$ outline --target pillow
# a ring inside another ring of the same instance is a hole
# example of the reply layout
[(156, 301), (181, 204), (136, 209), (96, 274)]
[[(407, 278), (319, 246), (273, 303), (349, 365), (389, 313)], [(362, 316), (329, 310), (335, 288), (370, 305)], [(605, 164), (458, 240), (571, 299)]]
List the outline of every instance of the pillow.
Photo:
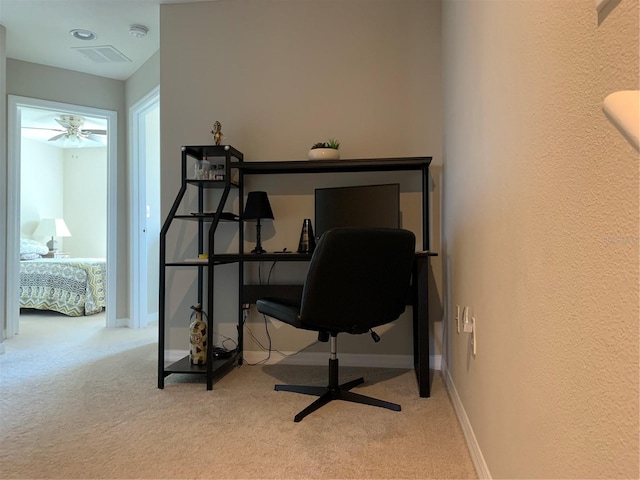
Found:
[(40, 254), (36, 253), (25, 253), (20, 255), (20, 259), (21, 261), (38, 259), (43, 257)]
[(20, 255), (27, 254), (33, 254), (44, 255), (48, 253), (49, 251), (48, 247), (34, 240), (21, 238), (20, 243)]

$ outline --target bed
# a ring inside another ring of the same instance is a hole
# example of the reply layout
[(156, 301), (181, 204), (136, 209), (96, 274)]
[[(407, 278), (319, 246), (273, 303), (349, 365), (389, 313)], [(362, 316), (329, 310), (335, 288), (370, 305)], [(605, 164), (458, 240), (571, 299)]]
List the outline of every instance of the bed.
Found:
[(21, 241), (20, 284), (20, 308), (26, 308), (55, 311), (70, 316), (81, 316), (99, 313), (106, 307), (106, 260), (102, 258), (42, 258), (41, 254), (23, 254)]

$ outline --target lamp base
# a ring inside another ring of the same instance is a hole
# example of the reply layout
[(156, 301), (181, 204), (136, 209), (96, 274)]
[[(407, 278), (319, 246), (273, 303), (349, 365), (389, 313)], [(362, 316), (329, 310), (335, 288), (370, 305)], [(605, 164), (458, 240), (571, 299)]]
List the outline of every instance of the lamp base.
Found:
[(53, 237), (46, 244), (49, 249), (50, 252), (54, 252), (58, 251), (58, 243)]
[(258, 217), (257, 221), (256, 230), (256, 238), (257, 242), (256, 247), (250, 252), (256, 254), (262, 254), (267, 252), (263, 249), (261, 243), (261, 229), (260, 220)]

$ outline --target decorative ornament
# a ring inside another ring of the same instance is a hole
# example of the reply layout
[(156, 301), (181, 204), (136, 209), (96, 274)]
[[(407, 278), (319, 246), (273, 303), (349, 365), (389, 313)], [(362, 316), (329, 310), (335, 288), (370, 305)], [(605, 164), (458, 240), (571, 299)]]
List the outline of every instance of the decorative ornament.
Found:
[(311, 221), (310, 219), (304, 219), (299, 242), (298, 249), (298, 253), (312, 253), (316, 246)]
[(224, 136), (222, 132), (221, 131), (221, 123), (217, 120), (214, 124), (213, 129), (211, 132), (213, 136), (215, 144), (216, 145), (220, 145), (221, 141)]
[[(191, 320), (195, 315), (195, 320), (190, 325), (190, 358), (191, 364), (198, 365), (202, 365), (206, 364), (207, 358), (207, 328), (206, 315), (203, 311), (199, 303), (195, 306), (190, 307), (193, 311), (190, 318)], [(203, 321), (203, 314), (205, 318)]]

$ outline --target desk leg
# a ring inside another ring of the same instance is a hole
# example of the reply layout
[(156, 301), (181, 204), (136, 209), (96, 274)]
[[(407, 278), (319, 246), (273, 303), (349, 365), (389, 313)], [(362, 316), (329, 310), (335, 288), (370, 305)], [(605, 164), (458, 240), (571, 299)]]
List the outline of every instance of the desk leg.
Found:
[(413, 313), (413, 337), (414, 367), (416, 374), (420, 397), (430, 397), (430, 379), (429, 356), (429, 325), (428, 296), (429, 292), (428, 288), (429, 268), (430, 261), (428, 257), (424, 258), (419, 258), (414, 262), (413, 279), (414, 296)]

